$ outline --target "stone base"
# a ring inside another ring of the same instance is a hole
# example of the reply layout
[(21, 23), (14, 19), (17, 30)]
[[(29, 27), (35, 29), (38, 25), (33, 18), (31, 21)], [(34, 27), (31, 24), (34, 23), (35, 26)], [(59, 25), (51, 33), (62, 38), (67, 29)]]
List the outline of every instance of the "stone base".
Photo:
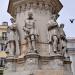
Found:
[(38, 69), (38, 64), (39, 60), (37, 59), (39, 59), (39, 55), (38, 54), (34, 52), (33, 53), (29, 52), (31, 53), (27, 53), (27, 55), (25, 57), (25, 64), (24, 69), (27, 70), (33, 70), (31, 69), (35, 70)]
[(5, 71), (3, 75), (74, 75), (70, 72), (69, 72), (62, 70), (36, 70), (38, 71), (34, 70), (36, 71), (30, 70), (32, 71), (26, 71), (16, 72), (12, 72), (6, 73)]
[(24, 62), (20, 64), (16, 63), (16, 65), (13, 61), (13, 63), (11, 62), (10, 61), (8, 66), (10, 67), (5, 70), (4, 71), (4, 75), (73, 75), (70, 68), (72, 68), (70, 66), (71, 62), (70, 64), (69, 61), (65, 60), (63, 63), (63, 58), (64, 60), (63, 56), (58, 55), (54, 56), (48, 56), (50, 57), (42, 56), (37, 55), (39, 54), (33, 53), (28, 53), (24, 58)]

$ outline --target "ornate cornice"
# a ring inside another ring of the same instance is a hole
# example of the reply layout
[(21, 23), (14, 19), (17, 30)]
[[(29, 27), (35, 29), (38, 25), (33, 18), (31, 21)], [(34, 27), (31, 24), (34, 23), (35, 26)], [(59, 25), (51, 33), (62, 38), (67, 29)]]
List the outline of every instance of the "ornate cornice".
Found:
[(28, 4), (26, 5), (30, 4), (34, 5), (34, 7), (40, 6), (42, 9), (45, 4), (45, 8), (49, 10), (51, 10), (48, 8), (52, 8), (52, 13), (53, 13), (57, 14), (62, 8), (63, 7), (59, 0), (9, 0), (8, 12), (13, 16), (15, 15), (15, 10), (18, 6), (22, 6), (24, 4)]

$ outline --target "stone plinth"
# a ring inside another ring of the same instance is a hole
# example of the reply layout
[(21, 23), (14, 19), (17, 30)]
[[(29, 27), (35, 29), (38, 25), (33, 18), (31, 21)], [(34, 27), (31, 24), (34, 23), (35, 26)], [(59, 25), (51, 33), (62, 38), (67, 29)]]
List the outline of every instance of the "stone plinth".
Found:
[[(27, 54), (24, 58), (25, 61), (21, 60), (19, 61), (24, 61), (20, 64), (16, 63), (16, 65), (13, 63), (12, 63), (9, 65), (10, 69), (9, 71), (9, 69), (5, 69), (4, 71), (4, 75), (11, 75), (9, 74), (13, 75), (15, 74), (18, 75), (28, 75), (32, 74), (35, 75), (72, 75), (72, 73), (70, 67), (71, 63), (69, 59), (69, 61), (65, 59), (64, 61), (64, 57), (60, 55), (48, 56), (41, 56), (36, 53), (27, 53)], [(15, 70), (14, 72), (12, 66), (15, 66)], [(16, 60), (17, 62), (17, 59)]]
[(38, 69), (39, 61), (39, 55), (36, 53), (30, 53), (32, 52), (28, 53), (27, 54), (25, 57), (25, 67), (24, 65), (25, 69), (26, 70), (34, 70)]
[(37, 75), (73, 75), (71, 74), (73, 73), (62, 70), (38, 70), (33, 72), (31, 71), (27, 71), (15, 72), (10, 72), (3, 75), (32, 75), (30, 74)]

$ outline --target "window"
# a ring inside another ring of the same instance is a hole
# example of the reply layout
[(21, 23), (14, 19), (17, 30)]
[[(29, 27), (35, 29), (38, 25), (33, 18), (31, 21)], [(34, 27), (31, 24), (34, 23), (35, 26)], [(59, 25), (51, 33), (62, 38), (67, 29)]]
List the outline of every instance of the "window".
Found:
[(4, 49), (5, 45), (2, 43), (0, 43), (0, 50), (3, 51), (4, 51)]
[(0, 40), (2, 40), (2, 32), (0, 32)]
[(4, 67), (5, 61), (5, 59), (1, 58), (0, 59), (0, 67)]
[(2, 38), (3, 40), (7, 40), (7, 33), (6, 32), (2, 32)]
[(1, 44), (1, 51), (5, 50), (4, 49), (3, 45), (4, 46), (5, 45)]
[(0, 58), (0, 67), (3, 67), (3, 60), (4, 59)]

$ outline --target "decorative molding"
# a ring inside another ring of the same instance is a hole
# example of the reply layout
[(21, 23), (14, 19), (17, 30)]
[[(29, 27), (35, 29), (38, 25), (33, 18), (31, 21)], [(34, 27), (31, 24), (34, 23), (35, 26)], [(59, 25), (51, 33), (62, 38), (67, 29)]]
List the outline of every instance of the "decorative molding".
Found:
[[(30, 9), (32, 6), (34, 9), (37, 8), (48, 10), (52, 9), (52, 13), (55, 14), (57, 14), (61, 9), (63, 7), (59, 0), (52, 0), (54, 1), (48, 0), (21, 0), (23, 1), (17, 0), (11, 0), (9, 1), (8, 12), (13, 16), (13, 18), (16, 13), (15, 9), (16, 11), (18, 7), (22, 7), (19, 9), (21, 12), (21, 8), (24, 12), (26, 8), (27, 9)], [(26, 5), (26, 7), (23, 7), (23, 5)], [(15, 4), (15, 2), (16, 2), (16, 3)]]

